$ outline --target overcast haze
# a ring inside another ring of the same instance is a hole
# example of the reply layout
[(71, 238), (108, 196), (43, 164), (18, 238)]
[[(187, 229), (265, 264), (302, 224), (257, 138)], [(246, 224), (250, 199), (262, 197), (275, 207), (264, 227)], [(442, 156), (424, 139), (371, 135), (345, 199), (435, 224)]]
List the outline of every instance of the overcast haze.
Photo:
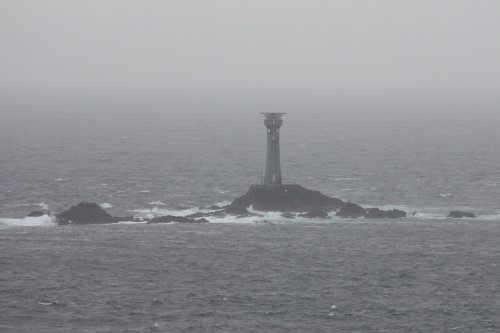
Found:
[(224, 0), (196, 1), (54, 0), (40, 1), (0, 0), (0, 84), (3, 92), (31, 92), (70, 93), (90, 91), (104, 93), (205, 93), (225, 95), (237, 94), (312, 94), (316, 95), (378, 93), (427, 94), (478, 94), (494, 96), (500, 92), (500, 2), (496, 0), (436, 0), (318, 1), (272, 0), (232, 1)]

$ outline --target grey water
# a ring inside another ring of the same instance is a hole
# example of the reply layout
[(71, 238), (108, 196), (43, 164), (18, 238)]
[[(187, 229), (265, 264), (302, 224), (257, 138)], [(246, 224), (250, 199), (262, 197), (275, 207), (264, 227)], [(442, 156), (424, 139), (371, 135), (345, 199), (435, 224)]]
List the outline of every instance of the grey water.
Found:
[[(338, 99), (317, 101), (295, 99), (275, 104), (255, 99), (208, 99), (138, 100), (108, 100), (2, 101), (0, 129), (0, 332), (12, 332), (464, 332), (496, 332), (500, 330), (500, 252), (497, 245), (500, 234), (500, 157), (498, 153), (500, 118), (497, 105), (479, 100), (468, 101), (419, 98)], [(332, 196), (370, 206), (404, 209), (416, 215), (402, 220), (287, 220), (271, 213), (260, 219), (222, 219), (206, 225), (164, 225), (124, 224), (103, 226), (55, 227), (50, 221), (24, 218), (30, 211), (44, 208), (57, 213), (83, 200), (96, 201), (115, 215), (180, 214), (234, 199), (259, 180), (265, 157), (265, 130), (260, 112), (287, 112), (281, 132), (281, 153), (284, 182), (300, 184)], [(477, 220), (446, 220), (447, 212), (457, 209), (475, 212)]]

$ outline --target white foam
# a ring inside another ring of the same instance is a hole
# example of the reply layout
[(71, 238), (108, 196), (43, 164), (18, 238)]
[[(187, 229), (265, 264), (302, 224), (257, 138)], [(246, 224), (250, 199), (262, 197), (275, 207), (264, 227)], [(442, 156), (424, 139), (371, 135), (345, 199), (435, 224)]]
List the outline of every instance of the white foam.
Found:
[(101, 202), (100, 207), (104, 209), (108, 209), (114, 207), (109, 203), (104, 202), (106, 203), (102, 203)]
[(160, 201), (157, 201), (149, 203), (149, 205), (156, 206), (165, 206), (166, 204)]
[(159, 216), (164, 216), (168, 215), (177, 216), (184, 216), (192, 214), (198, 212), (203, 211), (196, 207), (191, 207), (186, 209), (178, 210), (162, 208), (156, 206), (152, 208), (138, 209), (132, 210), (132, 212), (136, 213), (138, 217), (149, 218), (153, 218)]
[(478, 214), (477, 219), (488, 220), (500, 220), (500, 213), (494, 213), (492, 214), (479, 215)]
[(226, 223), (249, 224), (264, 224), (268, 223), (273, 224), (277, 224), (304, 223), (325, 223), (325, 221), (330, 221), (332, 220), (306, 218), (297, 216), (301, 213), (296, 213), (294, 219), (287, 218), (282, 216), (283, 212), (277, 211), (273, 211), (267, 212), (255, 210), (251, 205), (247, 210), (251, 213), (257, 214), (261, 216), (250, 216), (241, 218), (233, 215), (228, 215), (224, 217), (205, 217), (208, 221), (218, 223)]
[(447, 218), (447, 215), (445, 214), (434, 213), (428, 212), (416, 212), (416, 214), (414, 215), (409, 214), (408, 217), (419, 219), (432, 220), (443, 220)]
[(41, 203), (28, 203), (19, 205), (18, 207), (34, 206), (38, 206), (43, 210), (49, 210), (49, 205), (43, 202), (39, 202)]
[(213, 205), (220, 207), (224, 207), (227, 206), (231, 204), (231, 201), (226, 200), (224, 201), (218, 202)]
[(237, 224), (254, 224), (257, 222), (263, 222), (266, 220), (260, 217), (253, 216), (241, 218), (231, 215), (227, 215), (223, 217), (212, 216), (206, 217), (205, 218), (205, 219), (212, 223)]
[(43, 202), (41, 202), (34, 205), (38, 205), (41, 209), (45, 210), (49, 210), (49, 206), (45, 203)]
[(128, 225), (137, 224), (144, 224), (147, 222), (141, 221), (142, 222), (134, 221), (123, 221), (116, 223), (119, 224)]
[(32, 227), (37, 226), (55, 226), (54, 217), (47, 215), (36, 217), (26, 217), (21, 219), (5, 218), (0, 218), (0, 226), (28, 226)]
[(382, 210), (390, 210), (394, 209), (401, 210), (411, 213), (418, 210), (417, 208), (401, 205), (378, 205), (362, 204), (358, 204), (365, 208), (378, 208)]
[[(323, 223), (327, 222), (340, 223), (347, 221), (350, 223), (366, 223), (365, 218), (353, 219), (341, 218), (335, 215), (335, 210), (329, 213), (330, 220), (299, 217), (300, 213), (296, 213), (293, 219), (283, 217), (281, 212), (277, 211), (273, 212), (267, 212), (255, 210), (251, 205), (247, 211), (261, 216), (250, 216), (241, 218), (233, 215), (217, 216), (208, 216), (204, 217), (207, 221), (214, 223), (256, 224), (257, 223), (292, 223), (296, 222), (303, 223)], [(391, 205), (373, 206), (366, 204), (362, 204), (363, 207), (370, 208), (378, 207), (383, 210), (389, 210), (396, 209), (406, 211), (408, 219), (429, 220), (446, 220), (448, 212), (440, 208), (433, 207), (429, 208), (419, 208), (400, 205)], [(151, 219), (155, 217), (168, 215), (177, 216), (185, 216), (196, 213), (201, 212), (205, 213), (214, 211), (213, 210), (194, 207), (183, 209), (169, 209), (157, 206), (151, 207), (152, 208), (138, 209), (133, 210), (135, 217), (142, 219)], [(477, 219), (492, 220), (500, 220), (500, 213), (478, 216)], [(224, 206), (230, 204), (230, 201), (223, 201), (214, 204), (218, 206)], [(150, 205), (160, 203), (153, 201)], [(369, 223), (374, 223), (371, 219)]]
[(222, 189), (218, 187), (216, 187), (215, 189), (215, 193), (216, 192), (220, 194), (224, 194), (228, 192), (227, 190)]

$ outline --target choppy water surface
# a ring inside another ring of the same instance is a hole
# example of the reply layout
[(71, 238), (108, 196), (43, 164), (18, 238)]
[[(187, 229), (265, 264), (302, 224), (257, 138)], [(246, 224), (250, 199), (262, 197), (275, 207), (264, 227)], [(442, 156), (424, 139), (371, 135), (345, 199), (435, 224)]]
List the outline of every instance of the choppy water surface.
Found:
[(1, 245), (0, 331), (5, 332), (332, 332), (499, 332), (500, 304), (498, 300), (500, 284), (500, 254), (498, 250), (499, 229), (496, 222), (410, 221), (265, 224), (125, 225), (49, 228), (14, 228), (2, 230)]
[[(0, 103), (0, 332), (408, 332), (500, 332), (500, 258), (498, 242), (500, 238), (500, 157), (498, 150), (500, 119), (497, 107), (475, 101), (471, 103), (413, 100), (397, 103), (362, 101), (319, 104), (291, 101), (284, 109), (256, 101), (193, 101), (186, 103), (105, 102), (92, 100), (7, 102), (3, 98)], [(201, 225), (158, 225), (132, 224), (55, 227), (49, 217), (24, 218), (30, 211), (42, 209), (58, 212), (83, 200), (96, 201), (116, 216), (186, 215), (216, 203), (228, 202), (257, 182), (264, 163), (265, 131), (259, 112), (287, 112), (281, 133), (283, 174), (285, 182), (298, 183), (332, 196), (370, 206), (404, 209), (417, 215), (397, 221), (283, 219), (278, 213), (267, 213), (263, 218), (233, 219), (211, 219), (213, 223)], [(477, 213), (478, 219), (455, 221), (445, 218), (453, 208)]]
[(0, 104), (2, 119), (0, 123), (0, 217), (23, 217), (28, 212), (46, 206), (55, 213), (83, 200), (109, 204), (113, 213), (129, 215), (131, 211), (158, 208), (174, 209), (207, 206), (242, 195), (251, 184), (257, 183), (264, 166), (265, 150), (265, 129), (260, 111), (287, 112), (281, 132), (282, 171), (285, 182), (301, 184), (306, 187), (320, 190), (329, 195), (367, 205), (387, 205), (425, 214), (446, 214), (453, 209), (471, 210), (480, 215), (500, 215), (500, 156), (497, 151), (500, 140), (500, 114), (497, 107), (459, 101), (442, 103), (419, 100), (395, 103), (358, 102), (347, 104), (340, 101), (323, 105), (295, 102), (282, 109), (272, 109), (264, 103), (200, 101), (189, 104), (167, 103), (159, 105), (124, 103), (88, 105), (88, 100), (36, 105)]

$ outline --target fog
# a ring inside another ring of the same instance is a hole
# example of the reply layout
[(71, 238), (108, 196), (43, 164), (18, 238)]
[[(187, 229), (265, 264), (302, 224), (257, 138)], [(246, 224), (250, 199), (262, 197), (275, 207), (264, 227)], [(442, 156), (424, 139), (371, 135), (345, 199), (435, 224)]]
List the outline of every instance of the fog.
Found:
[(278, 105), (284, 101), (303, 98), (316, 99), (367, 100), (367, 104), (376, 99), (468, 99), (474, 101), (494, 101), (500, 92), (500, 2), (493, 0), (421, 0), (417, 1), (383, 0), (332, 1), (260, 0), (245, 1), (223, 0), (200, 1), (60, 0), (0, 0), (0, 88), (4, 98), (18, 99), (90, 96), (147, 99), (202, 99), (206, 97), (221, 99), (260, 100), (259, 104)]

